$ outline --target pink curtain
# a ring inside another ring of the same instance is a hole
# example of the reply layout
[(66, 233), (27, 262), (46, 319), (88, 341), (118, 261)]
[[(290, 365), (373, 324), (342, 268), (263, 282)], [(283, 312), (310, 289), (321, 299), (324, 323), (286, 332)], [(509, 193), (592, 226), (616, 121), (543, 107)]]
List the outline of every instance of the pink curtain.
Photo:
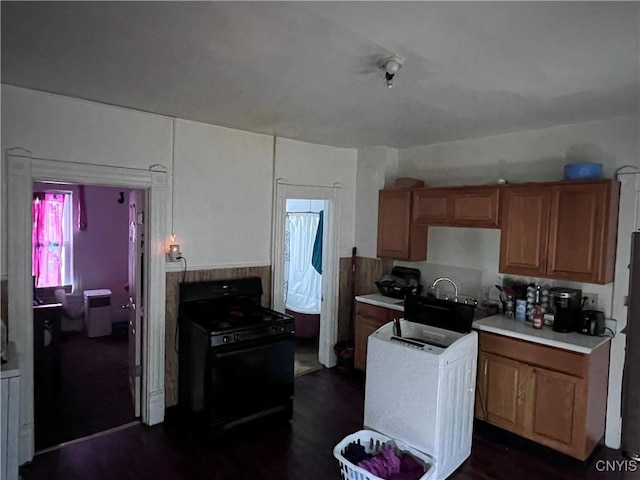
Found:
[(62, 265), (63, 231), (62, 224), (65, 198), (65, 194), (35, 192), (33, 201), (32, 266), (36, 287), (57, 286), (62, 284)]

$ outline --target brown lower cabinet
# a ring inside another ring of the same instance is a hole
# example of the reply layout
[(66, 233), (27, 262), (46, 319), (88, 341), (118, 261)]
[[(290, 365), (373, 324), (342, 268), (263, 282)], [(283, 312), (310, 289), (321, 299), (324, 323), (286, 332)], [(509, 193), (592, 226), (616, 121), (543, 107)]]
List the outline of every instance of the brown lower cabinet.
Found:
[(368, 337), (376, 330), (383, 325), (393, 320), (395, 316), (402, 315), (402, 312), (382, 307), (372, 305), (360, 302), (356, 302), (355, 330), (354, 349), (354, 368), (365, 372), (366, 367), (367, 343)]
[(490, 333), (480, 332), (479, 356), (475, 411), (477, 418), (581, 460), (585, 460), (604, 436), (605, 425), (610, 341), (601, 345), (588, 355), (545, 346)]

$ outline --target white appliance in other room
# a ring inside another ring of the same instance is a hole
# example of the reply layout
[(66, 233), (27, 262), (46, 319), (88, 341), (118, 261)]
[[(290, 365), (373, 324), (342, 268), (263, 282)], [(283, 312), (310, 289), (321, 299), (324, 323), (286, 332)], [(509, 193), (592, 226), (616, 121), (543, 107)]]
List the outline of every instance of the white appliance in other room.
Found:
[(85, 316), (84, 311), (84, 295), (80, 294), (76, 294), (66, 293), (63, 288), (59, 288), (54, 291), (55, 300), (62, 305), (61, 324), (61, 331), (65, 332), (72, 331), (82, 332), (83, 328), (83, 320)]
[(83, 292), (84, 296), (84, 304), (86, 336), (91, 338), (109, 335), (112, 333), (111, 310), (111, 296), (112, 292), (108, 289), (98, 289), (96, 290), (86, 290)]
[[(405, 304), (405, 318), (412, 318), (418, 321), (397, 320), (381, 327), (368, 338), (368, 345), (365, 392), (364, 426), (401, 441), (422, 452), (432, 455), (437, 460), (433, 479), (441, 480), (447, 478), (471, 454), (478, 347), (478, 335), (471, 330), (474, 306), (449, 301), (429, 299), (425, 297), (407, 297)], [(452, 329), (442, 328), (443, 323)]]

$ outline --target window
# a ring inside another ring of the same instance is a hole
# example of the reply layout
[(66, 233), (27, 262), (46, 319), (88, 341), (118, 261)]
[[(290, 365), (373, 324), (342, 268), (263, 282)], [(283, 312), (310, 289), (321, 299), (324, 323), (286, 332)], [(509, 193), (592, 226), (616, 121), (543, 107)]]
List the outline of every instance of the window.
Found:
[(51, 191), (47, 192), (34, 192), (32, 211), (33, 226), (32, 235), (32, 273), (35, 278), (35, 287), (52, 287), (72, 284), (72, 228), (71, 211), (72, 197), (70, 192)]

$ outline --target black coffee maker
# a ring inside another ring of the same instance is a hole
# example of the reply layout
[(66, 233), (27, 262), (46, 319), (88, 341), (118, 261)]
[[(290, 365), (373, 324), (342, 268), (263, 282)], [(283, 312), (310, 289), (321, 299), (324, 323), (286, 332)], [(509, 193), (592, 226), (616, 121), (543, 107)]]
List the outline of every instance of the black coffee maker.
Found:
[(582, 290), (564, 287), (553, 287), (550, 291), (554, 313), (554, 317), (553, 330), (562, 333), (577, 331), (581, 326)]

